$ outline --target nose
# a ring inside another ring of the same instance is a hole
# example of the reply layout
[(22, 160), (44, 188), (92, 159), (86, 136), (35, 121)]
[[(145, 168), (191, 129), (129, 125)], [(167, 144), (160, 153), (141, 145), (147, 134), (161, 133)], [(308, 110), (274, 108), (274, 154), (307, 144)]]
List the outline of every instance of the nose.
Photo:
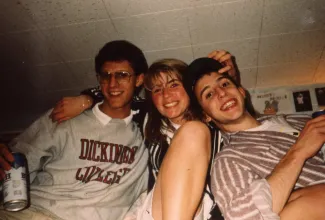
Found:
[(162, 88), (162, 93), (164, 98), (168, 97), (169, 95), (169, 89), (167, 87), (163, 87), (165, 88)]
[(222, 87), (216, 87), (215, 89), (218, 96), (220, 98), (224, 97), (226, 94), (226, 92), (224, 88)]
[(114, 87), (118, 86), (118, 83), (115, 77), (115, 75), (110, 75), (109, 80), (109, 87)]

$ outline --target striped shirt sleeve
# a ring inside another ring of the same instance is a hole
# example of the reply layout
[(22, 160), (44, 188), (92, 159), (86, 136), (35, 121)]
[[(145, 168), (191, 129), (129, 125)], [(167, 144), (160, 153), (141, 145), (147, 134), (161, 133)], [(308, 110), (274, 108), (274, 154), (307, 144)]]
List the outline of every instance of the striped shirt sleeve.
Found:
[(243, 165), (239, 166), (230, 158), (216, 158), (214, 167), (216, 167), (213, 172), (212, 177), (212, 189), (216, 200), (226, 220), (260, 220), (264, 219), (271, 220), (276, 220), (280, 219), (278, 215), (272, 212), (272, 197), (269, 184), (265, 179), (261, 178), (247, 167)]

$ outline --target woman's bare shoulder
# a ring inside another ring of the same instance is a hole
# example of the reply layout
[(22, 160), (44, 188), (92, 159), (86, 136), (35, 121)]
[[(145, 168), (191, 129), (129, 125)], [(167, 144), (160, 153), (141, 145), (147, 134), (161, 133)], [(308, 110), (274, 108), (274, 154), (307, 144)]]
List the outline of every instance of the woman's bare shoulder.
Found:
[(206, 124), (200, 121), (188, 121), (179, 128), (178, 133), (182, 133), (184, 132), (189, 133), (195, 135), (193, 134), (199, 135), (210, 134), (209, 130)]
[(207, 149), (207, 151), (210, 147), (211, 141), (210, 136), (211, 138), (210, 132), (206, 124), (203, 123), (199, 121), (191, 121), (187, 122), (179, 128), (174, 137), (172, 141), (172, 145), (177, 145), (177, 148), (186, 148), (187, 150), (191, 149), (195, 151), (201, 151), (202, 147)]

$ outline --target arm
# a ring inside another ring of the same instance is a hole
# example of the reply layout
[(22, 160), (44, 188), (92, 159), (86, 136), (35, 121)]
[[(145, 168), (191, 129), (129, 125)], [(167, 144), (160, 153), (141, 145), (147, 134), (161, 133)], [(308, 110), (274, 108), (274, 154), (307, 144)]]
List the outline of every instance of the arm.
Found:
[(9, 148), (14, 152), (19, 152), (24, 153), (28, 161), (29, 170), (30, 176), (30, 181), (32, 182), (36, 175), (38, 171), (42, 168), (43, 164), (56, 159), (60, 154), (64, 145), (66, 138), (65, 139), (66, 132), (64, 129), (66, 125), (62, 124), (58, 130), (58, 124), (53, 124), (49, 118), (49, 111), (38, 119), (31, 125), (22, 133), (17, 137), (12, 140), (9, 144)]
[(212, 58), (218, 61), (224, 65), (225, 67), (221, 69), (217, 72), (222, 73), (228, 72), (228, 74), (232, 77), (240, 84), (240, 78), (238, 69), (236, 65), (234, 57), (228, 52), (224, 50), (215, 50), (211, 52), (208, 55), (209, 58)]
[(94, 87), (96, 88), (87, 89), (81, 92), (81, 95), (73, 97), (65, 97), (60, 100), (55, 106), (53, 110), (50, 115), (50, 119), (51, 118), (53, 122), (56, 121), (59, 123), (64, 122), (62, 121), (68, 120), (80, 114), (84, 111), (92, 107), (97, 103), (103, 100), (103, 97), (99, 87)]
[(175, 135), (163, 161), (158, 178), (158, 191), (160, 186), (161, 199), (162, 219), (193, 219), (198, 208), (203, 194), (209, 162), (211, 146), (210, 137), (210, 133), (207, 127), (203, 123), (194, 121), (184, 124)]
[(276, 219), (280, 215), (286, 204), (304, 164), (307, 159), (315, 155), (319, 150), (323, 142), (325, 142), (325, 117), (309, 120), (296, 142), (273, 170), (271, 174), (264, 180), (256, 174), (249, 171), (251, 169), (245, 169), (245, 164), (238, 165), (234, 164), (234, 158), (219, 157), (215, 166), (213, 178), (212, 182), (215, 186), (214, 193), (218, 203), (222, 211), (225, 215), (226, 219), (235, 219), (241, 216), (241, 219)]
[(275, 168), (272, 173), (267, 179), (270, 185), (272, 193), (273, 209), (274, 212), (279, 213), (282, 211), (293, 189), (297, 179), (301, 171), (306, 160), (314, 156), (320, 149), (322, 145), (325, 141), (325, 116), (321, 116), (307, 122), (305, 127), (300, 134), (299, 138)]

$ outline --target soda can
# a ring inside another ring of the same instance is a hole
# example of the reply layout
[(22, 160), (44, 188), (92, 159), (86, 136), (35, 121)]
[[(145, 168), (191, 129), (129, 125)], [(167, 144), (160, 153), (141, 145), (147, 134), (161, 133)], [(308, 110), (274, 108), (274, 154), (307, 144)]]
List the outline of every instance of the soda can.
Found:
[(317, 111), (313, 113), (312, 114), (312, 118), (315, 118), (321, 115), (324, 115), (325, 113), (325, 109)]
[[(313, 113), (312, 114), (312, 118), (315, 118), (322, 115), (325, 115), (325, 109), (317, 111)], [(324, 161), (325, 159), (325, 143), (324, 143), (321, 149), (321, 151), (323, 155)]]
[(3, 184), (3, 198), (4, 202), (3, 205), (5, 210), (10, 211), (18, 211), (22, 210), (27, 207), (29, 202), (28, 192), (28, 174), (27, 161), (25, 155), (21, 153), (13, 152), (14, 161), (11, 165), (11, 169), (9, 171), (5, 171), (5, 176)]

